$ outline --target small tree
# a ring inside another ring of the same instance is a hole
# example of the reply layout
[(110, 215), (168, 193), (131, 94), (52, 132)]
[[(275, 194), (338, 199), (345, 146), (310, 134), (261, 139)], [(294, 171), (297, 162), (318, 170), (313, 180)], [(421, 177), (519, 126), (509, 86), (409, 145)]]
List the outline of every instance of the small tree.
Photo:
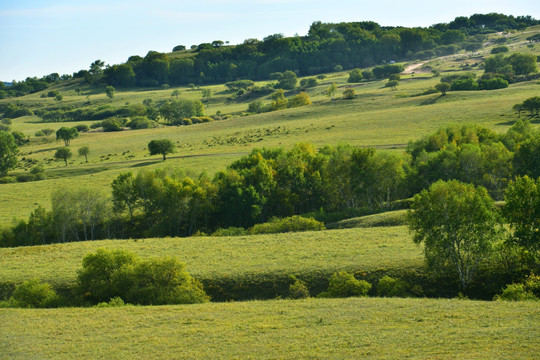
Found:
[(203, 99), (208, 103), (212, 96), (212, 89), (208, 88), (203, 88), (202, 91), (202, 95)]
[(88, 158), (87, 157), (90, 151), (88, 146), (84, 146), (80, 148), (79, 147), (78, 152), (79, 156), (84, 156), (85, 158), (85, 162), (88, 162)]
[(482, 187), (475, 188), (473, 184), (467, 184), (454, 180), (447, 182), (441, 180), (431, 185), (430, 190), (424, 190), (413, 198), (411, 209), (408, 213), (409, 227), (414, 234), (413, 239), (415, 243), (424, 243), (424, 252), (428, 267), (432, 271), (439, 274), (453, 273), (457, 275), (461, 289), (465, 290), (473, 279), (480, 264), (490, 253), (492, 244), (498, 237), (500, 230), (500, 223), (494, 207), (494, 201), (488, 194), (486, 189)]
[(152, 155), (160, 154), (163, 156), (163, 160), (166, 160), (166, 155), (174, 152), (175, 147), (171, 140), (167, 139), (163, 139), (161, 140), (153, 140), (149, 142), (148, 147), (151, 156)]
[(56, 131), (56, 138), (57, 140), (61, 139), (65, 142), (65, 146), (69, 146), (71, 140), (77, 138), (79, 135), (78, 130), (74, 128), (63, 127)]
[(55, 99), (58, 103), (59, 102), (63, 100), (63, 95), (59, 94), (58, 93), (55, 97)]
[(343, 93), (343, 98), (349, 100), (354, 99), (356, 96), (356, 92), (354, 88), (347, 88)]
[(17, 161), (18, 147), (14, 137), (9, 133), (4, 131), (0, 131), (0, 177), (7, 175), (8, 171), (16, 167)]
[(105, 91), (108, 98), (113, 99), (115, 94), (115, 90), (117, 90), (112, 86), (107, 86)]
[(354, 69), (349, 73), (349, 77), (347, 81), (347, 82), (351, 83), (355, 83), (362, 82), (360, 81), (364, 78), (360, 69)]
[(327, 88), (326, 93), (327, 96), (331, 97), (332, 100), (334, 100), (334, 96), (338, 88), (336, 83), (333, 82), (330, 86), (331, 87)]
[(292, 71), (288, 70), (281, 74), (281, 75), (278, 80), (276, 87), (277, 88), (288, 90), (291, 90), (295, 88), (297, 83), (297, 75)]
[(60, 147), (62, 148), (58, 148), (54, 155), (55, 158), (59, 160), (64, 160), (66, 166), (68, 165), (67, 160), (72, 157), (72, 154), (70, 149), (66, 147)]
[(389, 87), (394, 91), (396, 90), (398, 85), (399, 85), (399, 81), (397, 80), (389, 80), (385, 85), (385, 87)]
[(180, 94), (180, 90), (177, 89), (175, 90), (171, 93), (171, 97), (176, 97), (177, 101)]
[(436, 85), (435, 84), (435, 89), (440, 92), (441, 92), (442, 96), (446, 95), (446, 92), (450, 90), (451, 85), (449, 83), (445, 82), (441, 82)]

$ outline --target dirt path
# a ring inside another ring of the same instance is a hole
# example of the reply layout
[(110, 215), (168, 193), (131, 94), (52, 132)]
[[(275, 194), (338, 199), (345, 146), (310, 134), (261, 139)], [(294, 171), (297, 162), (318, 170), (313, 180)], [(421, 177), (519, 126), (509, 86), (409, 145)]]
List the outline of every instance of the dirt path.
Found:
[(404, 74), (410, 74), (417, 69), (421, 67), (425, 64), (427, 63), (427, 61), (423, 61), (423, 62), (412, 64), (406, 67), (403, 73)]

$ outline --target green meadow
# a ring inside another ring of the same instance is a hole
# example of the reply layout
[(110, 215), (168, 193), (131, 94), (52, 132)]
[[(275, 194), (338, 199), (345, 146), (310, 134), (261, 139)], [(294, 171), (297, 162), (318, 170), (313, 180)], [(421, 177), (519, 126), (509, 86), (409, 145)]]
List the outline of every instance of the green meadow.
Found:
[(334, 359), (338, 358), (417, 359), (537, 359), (540, 342), (540, 310), (536, 302), (489, 302), (425, 299), (350, 298), (343, 299), (281, 300), (175, 306), (103, 308), (79, 308), (40, 310), (26, 309), (0, 309), (0, 351), (5, 358), (14, 359), (102, 358), (113, 359), (139, 358), (143, 359), (197, 359), (220, 358), (265, 359)]

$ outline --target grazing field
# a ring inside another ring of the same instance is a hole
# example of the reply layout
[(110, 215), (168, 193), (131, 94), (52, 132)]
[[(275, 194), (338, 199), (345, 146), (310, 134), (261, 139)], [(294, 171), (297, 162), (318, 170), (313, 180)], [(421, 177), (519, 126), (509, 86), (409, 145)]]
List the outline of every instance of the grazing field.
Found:
[(16, 359), (76, 359), (128, 359), (207, 359), (211, 358), (300, 359), (372, 358), (385, 359), (537, 359), (540, 346), (540, 309), (536, 302), (485, 302), (452, 300), (361, 298), (337, 299), (279, 300), (261, 302), (217, 303), (198, 305), (176, 306), (33, 310), (29, 309), (0, 309), (0, 352), (3, 358)]
[(206, 237), (92, 241), (38, 246), (0, 249), (0, 281), (12, 281), (18, 283), (35, 277), (57, 286), (74, 282), (77, 270), (81, 268), (82, 258), (88, 253), (100, 248), (129, 250), (144, 258), (162, 256), (174, 256), (186, 264), (187, 270), (195, 277), (205, 279), (233, 278), (265, 275), (280, 276), (295, 275), (299, 276), (317, 273), (330, 275), (334, 272), (342, 270), (368, 272), (422, 267), (423, 257), (421, 248), (413, 243), (405, 226), (385, 228), (364, 228), (235, 237)]

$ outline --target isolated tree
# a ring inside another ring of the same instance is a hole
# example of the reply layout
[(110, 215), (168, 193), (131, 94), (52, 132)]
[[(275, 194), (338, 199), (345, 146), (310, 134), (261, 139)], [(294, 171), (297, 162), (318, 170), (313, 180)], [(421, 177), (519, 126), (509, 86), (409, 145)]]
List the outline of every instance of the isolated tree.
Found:
[(362, 82), (360, 81), (364, 78), (360, 69), (354, 69), (349, 73), (349, 77), (347, 81), (347, 82), (351, 83), (355, 83)]
[(177, 101), (180, 94), (180, 90), (177, 89), (175, 90), (171, 93), (171, 97), (176, 97)]
[(173, 48), (173, 52), (179, 51), (186, 50), (186, 46), (184, 45), (178, 45)]
[(449, 83), (445, 82), (441, 82), (435, 85), (435, 89), (440, 92), (441, 92), (442, 96), (446, 95), (446, 92), (450, 90), (451, 85)]
[(79, 97), (82, 90), (80, 88), (76, 88), (75, 90), (77, 93), (78, 96), (79, 94)]
[(390, 87), (393, 91), (396, 90), (398, 85), (399, 85), (399, 81), (397, 80), (392, 80), (388, 81), (385, 85), (385, 87)]
[(163, 139), (161, 140), (153, 140), (149, 142), (148, 147), (151, 156), (152, 155), (160, 154), (163, 156), (163, 160), (166, 160), (166, 155), (174, 152), (175, 147), (171, 140), (167, 139)]
[(112, 86), (107, 86), (105, 90), (106, 94), (109, 99), (113, 99), (115, 94), (115, 90), (117, 90)]
[(346, 99), (350, 100), (355, 98), (356, 96), (356, 92), (354, 88), (349, 88), (344, 91), (343, 92), (343, 98)]
[(79, 156), (84, 156), (85, 158), (85, 162), (88, 162), (88, 158), (87, 157), (90, 151), (89, 147), (88, 146), (84, 146), (80, 148), (79, 147), (78, 152)]
[(58, 148), (54, 155), (55, 158), (59, 160), (64, 160), (65, 162), (65, 166), (67, 166), (68, 165), (67, 160), (72, 157), (72, 154), (70, 149), (66, 147), (60, 147), (62, 148)]
[(65, 146), (69, 146), (71, 140), (76, 138), (80, 135), (79, 134), (76, 128), (61, 127), (56, 133), (56, 138), (57, 140), (61, 139), (65, 142)]
[(203, 90), (202, 88), (202, 95), (203, 99), (207, 102), (211, 99), (212, 95), (212, 89), (208, 88), (204, 88)]
[(338, 88), (336, 83), (333, 82), (330, 86), (330, 87), (326, 89), (326, 95), (330, 97), (331, 97), (332, 100), (334, 100), (334, 96)]
[(295, 88), (297, 83), (297, 75), (292, 71), (288, 70), (281, 74), (279, 78), (277, 83), (276, 88), (280, 89), (291, 90)]
[(463, 183), (456, 180), (445, 182), (441, 180), (431, 185), (430, 190), (424, 190), (413, 198), (411, 209), (408, 213), (409, 227), (414, 233), (413, 239), (415, 243), (424, 243), (424, 252), (428, 267), (432, 271), (439, 274), (452, 274), (457, 275), (461, 289), (465, 290), (471, 283), (481, 262), (490, 254), (492, 243), (496, 240), (500, 230), (500, 223), (494, 207), (494, 201), (488, 194), (485, 188)]
[(8, 171), (16, 167), (17, 161), (18, 148), (14, 138), (11, 134), (5, 131), (0, 131), (0, 177), (7, 175)]
[(512, 110), (513, 110), (518, 113), (518, 118), (522, 117), (521, 116), (521, 111), (522, 113), (525, 109), (525, 106), (524, 108), (523, 103), (520, 103), (513, 105)]

